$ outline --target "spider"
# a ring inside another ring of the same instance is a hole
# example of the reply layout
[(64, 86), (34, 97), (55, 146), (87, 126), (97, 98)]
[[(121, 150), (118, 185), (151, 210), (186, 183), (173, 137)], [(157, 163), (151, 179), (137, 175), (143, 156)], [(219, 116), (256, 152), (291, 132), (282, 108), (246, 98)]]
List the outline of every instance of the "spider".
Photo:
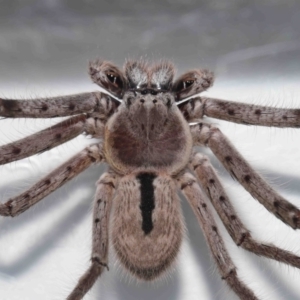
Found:
[(221, 276), (240, 299), (258, 299), (254, 292), (240, 279), (212, 214), (211, 203), (235, 244), (250, 252), (300, 268), (300, 257), (290, 252), (269, 244), (262, 243), (254, 239), (236, 212), (208, 158), (194, 149), (198, 145), (209, 147), (231, 175), (256, 199), (268, 210), (283, 222), (295, 229), (300, 228), (300, 210), (282, 197), (250, 166), (218, 128), (205, 120), (206, 116), (240, 124), (281, 127), (300, 127), (300, 109), (285, 109), (246, 104), (204, 97), (199, 94), (213, 85), (214, 77), (210, 71), (198, 69), (187, 72), (174, 81), (175, 69), (172, 63), (164, 60), (154, 64), (141, 60), (127, 60), (123, 71), (110, 62), (97, 60), (89, 63), (89, 73), (93, 81), (100, 86), (100, 91), (45, 99), (23, 100), (0, 99), (0, 116), (7, 118), (50, 118), (67, 116), (71, 117), (51, 127), (17, 141), (0, 147), (0, 164), (4, 164), (49, 150), (84, 133), (98, 139), (97, 143), (89, 146), (67, 161), (24, 192), (0, 205), (0, 216), (14, 217), (22, 213), (93, 164), (107, 163), (108, 169), (97, 182), (94, 202), (91, 264), (67, 298), (73, 300), (82, 299), (108, 265), (108, 246), (111, 241), (118, 260), (129, 273), (141, 280), (150, 281), (160, 277), (174, 262), (180, 248), (184, 233), (184, 223), (179, 202), (178, 191), (182, 192), (196, 215)]

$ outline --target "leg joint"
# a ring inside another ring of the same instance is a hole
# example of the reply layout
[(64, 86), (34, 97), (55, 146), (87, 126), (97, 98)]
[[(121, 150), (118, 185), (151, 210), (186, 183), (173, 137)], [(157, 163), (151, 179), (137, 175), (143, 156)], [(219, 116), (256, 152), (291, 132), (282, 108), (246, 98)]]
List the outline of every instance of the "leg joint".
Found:
[(236, 246), (242, 246), (245, 241), (248, 242), (250, 237), (251, 237), (250, 233), (248, 232), (244, 232), (240, 235), (239, 239), (236, 244), (238, 245)]
[(98, 265), (107, 269), (107, 271), (109, 271), (109, 267), (108, 267), (107, 263), (103, 262), (98, 258), (100, 257), (92, 257), (91, 259), (92, 263)]
[(231, 277), (236, 277), (237, 275), (236, 268), (233, 268), (229, 270), (225, 275), (221, 277), (222, 280), (226, 280), (230, 278)]
[(8, 216), (12, 217), (14, 216), (12, 212), (13, 207), (12, 204), (12, 200), (10, 200), (3, 204), (0, 204), (0, 215), (4, 216)]

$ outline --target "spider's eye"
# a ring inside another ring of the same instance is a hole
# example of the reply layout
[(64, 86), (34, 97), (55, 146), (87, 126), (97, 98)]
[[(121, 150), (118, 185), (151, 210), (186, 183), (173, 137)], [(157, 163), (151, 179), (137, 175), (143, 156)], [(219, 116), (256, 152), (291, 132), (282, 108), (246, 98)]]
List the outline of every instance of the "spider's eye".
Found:
[(107, 76), (111, 82), (115, 82), (116, 80), (116, 76), (115, 76), (111, 74), (107, 74)]
[(106, 74), (111, 83), (116, 84), (117, 79), (117, 75), (116, 77), (113, 73), (108, 73)]
[(184, 80), (179, 83), (178, 87), (177, 87), (179, 91), (184, 90), (188, 88), (194, 84), (192, 83), (196, 82), (192, 79), (187, 79), (189, 80)]
[(190, 79), (189, 80), (183, 81), (183, 88), (185, 89), (191, 86), (194, 82), (194, 80)]
[(151, 95), (157, 95), (158, 92), (154, 90), (151, 90)]
[(119, 76), (112, 72), (107, 72), (106, 75), (108, 79), (114, 86), (118, 88), (122, 88), (123, 87), (123, 83), (120, 77)]
[(182, 80), (178, 82), (176, 89), (178, 92), (181, 91), (183, 91), (187, 89), (193, 85), (195, 81), (195, 80), (190, 78), (186, 80)]
[(146, 89), (142, 90), (141, 93), (142, 95), (146, 95), (148, 92), (148, 90)]
[(193, 71), (192, 71), (180, 77), (174, 84), (172, 90), (176, 95), (177, 100), (175, 101), (179, 101), (179, 100), (192, 95), (198, 90), (194, 89), (197, 88), (197, 76), (195, 76), (195, 72)]

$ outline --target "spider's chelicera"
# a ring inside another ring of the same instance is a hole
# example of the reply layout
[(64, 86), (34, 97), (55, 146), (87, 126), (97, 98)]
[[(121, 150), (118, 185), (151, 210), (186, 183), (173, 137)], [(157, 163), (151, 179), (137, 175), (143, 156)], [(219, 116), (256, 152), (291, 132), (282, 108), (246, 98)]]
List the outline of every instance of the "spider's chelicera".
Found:
[(191, 70), (174, 81), (174, 66), (165, 61), (152, 65), (144, 61), (127, 61), (123, 71), (111, 63), (98, 60), (90, 63), (89, 72), (92, 79), (100, 87), (101, 91), (46, 99), (22, 100), (0, 99), (0, 116), (8, 118), (51, 118), (65, 116), (73, 116), (63, 122), (25, 138), (0, 147), (0, 164), (12, 162), (50, 149), (84, 133), (99, 139), (98, 143), (91, 145), (60, 166), (26, 191), (0, 205), (0, 216), (17, 216), (93, 164), (104, 162), (110, 166), (97, 182), (93, 218), (93, 240), (91, 264), (67, 299), (71, 300), (82, 299), (103, 271), (108, 268), (108, 245), (110, 239), (120, 263), (135, 277), (147, 281), (156, 279), (164, 273), (174, 261), (180, 248), (184, 231), (184, 225), (177, 191), (181, 190), (197, 217), (221, 276), (241, 299), (259, 299), (238, 277), (237, 270), (226, 249), (209, 206), (210, 201), (233, 240), (239, 246), (258, 255), (266, 257), (300, 268), (300, 257), (272, 245), (256, 241), (236, 213), (217, 175), (207, 157), (193, 150), (194, 146), (200, 145), (209, 147), (231, 175), (256, 199), (280, 220), (295, 229), (300, 228), (300, 210), (282, 197), (263, 180), (250, 166), (231, 144), (218, 128), (206, 122), (205, 116), (243, 124), (283, 127), (300, 127), (300, 109), (283, 109), (239, 103), (205, 97), (198, 95), (213, 84), (213, 74), (206, 70)]

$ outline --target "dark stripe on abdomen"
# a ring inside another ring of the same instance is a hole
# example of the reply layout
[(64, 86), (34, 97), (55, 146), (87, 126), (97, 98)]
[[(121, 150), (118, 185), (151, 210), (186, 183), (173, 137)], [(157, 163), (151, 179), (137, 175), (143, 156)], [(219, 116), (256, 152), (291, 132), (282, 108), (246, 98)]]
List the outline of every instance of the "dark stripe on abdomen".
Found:
[(141, 201), (140, 207), (142, 216), (142, 229), (146, 235), (150, 233), (151, 232), (153, 228), (152, 215), (152, 211), (153, 211), (155, 207), (154, 190), (153, 182), (156, 177), (157, 176), (153, 173), (148, 173), (144, 172), (146, 173), (139, 173), (136, 178), (140, 181)]

